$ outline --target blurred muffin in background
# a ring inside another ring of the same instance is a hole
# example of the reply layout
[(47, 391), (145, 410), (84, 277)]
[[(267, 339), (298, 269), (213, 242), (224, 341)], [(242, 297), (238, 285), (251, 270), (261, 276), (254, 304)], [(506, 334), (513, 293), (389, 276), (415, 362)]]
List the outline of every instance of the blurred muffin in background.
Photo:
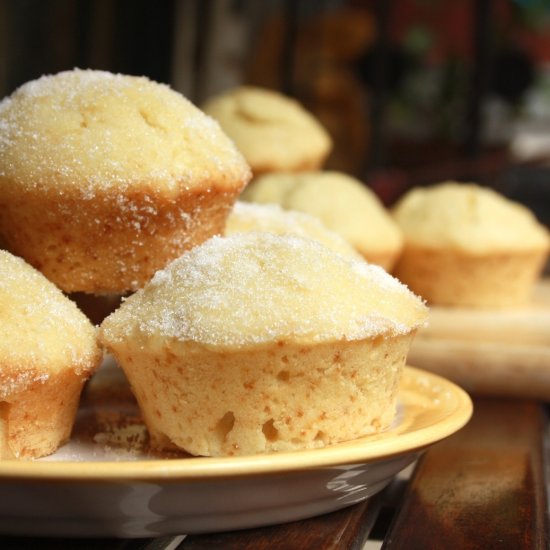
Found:
[(354, 247), (339, 235), (325, 227), (319, 219), (302, 212), (285, 210), (276, 204), (269, 204), (249, 203), (241, 201), (237, 201), (227, 220), (225, 232), (226, 236), (238, 233), (257, 232), (265, 232), (279, 235), (292, 234), (315, 240), (330, 249), (343, 255), (357, 259), (362, 258)]
[(332, 171), (317, 171), (297, 174), (288, 173), (268, 174), (256, 178), (241, 195), (242, 200), (261, 203), (276, 203), (287, 209), (305, 212), (318, 218), (328, 228), (338, 234), (348, 242), (368, 261), (381, 266), (390, 272), (403, 247), (401, 231), (379, 199), (370, 189), (354, 178), (343, 173)]
[(527, 303), (533, 286), (544, 266), (550, 246), (549, 233), (526, 207), (510, 200), (490, 189), (473, 184), (446, 182), (432, 187), (413, 189), (404, 195), (393, 209), (393, 215), (403, 232), (405, 240), (404, 250), (395, 270), (396, 276), (430, 303), (435, 305), (477, 307), (511, 307)]
[(202, 106), (204, 111), (218, 122), (246, 159), (255, 175), (266, 173), (284, 171), (294, 172), (319, 169), (332, 149), (332, 141), (328, 133), (312, 114), (305, 109), (297, 101), (278, 92), (257, 87), (243, 86), (231, 90), (209, 100)]

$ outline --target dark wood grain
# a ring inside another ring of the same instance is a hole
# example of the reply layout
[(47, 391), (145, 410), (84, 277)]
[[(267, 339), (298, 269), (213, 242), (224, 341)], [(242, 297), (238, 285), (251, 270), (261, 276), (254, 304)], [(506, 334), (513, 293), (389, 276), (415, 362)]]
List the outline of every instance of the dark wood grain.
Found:
[(364, 543), (376, 519), (380, 505), (380, 496), (375, 496), (367, 501), (352, 506), (342, 510), (310, 519), (274, 526), (228, 533), (188, 536), (177, 550), (321, 550), (360, 550)]
[(366, 501), (329, 514), (310, 519), (273, 526), (226, 533), (198, 535), (191, 535), (184, 537), (168, 536), (155, 539), (79, 539), (0, 537), (0, 546), (1, 550), (71, 550), (75, 548), (84, 550), (206, 550), (360, 550), (367, 539), (377, 518), (383, 496), (377, 495)]
[(533, 401), (484, 399), (474, 402), (474, 417), (463, 430), (428, 450), (417, 466), (396, 518), (382, 545), (385, 550), (458, 548), (462, 550), (496, 548), (517, 550), (547, 548), (548, 536), (547, 504), (543, 437), (547, 420), (544, 407)]

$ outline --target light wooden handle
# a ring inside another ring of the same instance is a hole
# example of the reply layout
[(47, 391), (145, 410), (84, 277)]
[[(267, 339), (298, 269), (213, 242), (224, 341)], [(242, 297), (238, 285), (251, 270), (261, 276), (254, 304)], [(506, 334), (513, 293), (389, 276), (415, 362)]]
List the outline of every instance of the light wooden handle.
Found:
[(433, 339), (417, 337), (413, 343), (408, 358), (408, 364), (437, 373), (455, 382), (472, 394), (495, 395), (517, 397), (529, 397), (550, 402), (550, 345), (530, 345), (514, 344), (504, 345), (499, 342), (476, 342), (454, 339)]

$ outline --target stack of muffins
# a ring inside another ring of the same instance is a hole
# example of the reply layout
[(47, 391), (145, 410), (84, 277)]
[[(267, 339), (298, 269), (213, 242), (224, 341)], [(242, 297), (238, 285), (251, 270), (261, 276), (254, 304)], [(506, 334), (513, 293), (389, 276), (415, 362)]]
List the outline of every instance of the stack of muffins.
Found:
[[(52, 453), (70, 436), (82, 388), (108, 351), (118, 360), (136, 396), (153, 448), (182, 450), (195, 455), (233, 455), (317, 448), (385, 429), (395, 417), (399, 381), (413, 336), (427, 319), (426, 303), (475, 307), (508, 306), (525, 302), (549, 252), (548, 234), (526, 209), (478, 186), (450, 183), (408, 193), (390, 213), (362, 183), (347, 175), (322, 169), (332, 144), (325, 130), (296, 102), (276, 93), (245, 86), (209, 101), (202, 111), (168, 87), (144, 78), (75, 69), (28, 83), (0, 103), (0, 238), (6, 250), (0, 252), (2, 337), (0, 344), (0, 458), (33, 458)], [(79, 293), (93, 298), (128, 295), (96, 328), (70, 298)]]
[[(216, 122), (166, 86), (141, 78), (96, 71), (72, 70), (27, 83), (0, 104), (0, 237), (6, 249), (0, 256), (3, 341), (1, 362), (0, 457), (32, 458), (51, 453), (69, 437), (82, 386), (100, 364), (103, 349), (113, 353), (126, 374), (139, 403), (154, 446), (207, 455), (226, 455), (318, 447), (383, 429), (394, 419), (399, 378), (412, 337), (428, 313), (422, 301), (380, 267), (368, 265), (352, 245), (306, 214), (285, 212), (281, 208), (233, 206), (252, 176), (270, 169), (264, 155), (251, 170), (242, 153)], [(295, 104), (281, 118), (288, 127), (319, 131), (314, 154), (305, 151), (283, 168), (293, 170), (316, 170), (330, 149), (329, 137)], [(102, 322), (99, 332), (66, 295), (108, 296), (135, 293)], [(264, 120), (274, 101), (266, 95), (259, 110), (245, 99), (236, 102), (245, 119)]]
[(0, 103), (0, 234), (7, 250), (0, 255), (2, 316), (2, 394), (0, 455), (30, 458), (52, 453), (69, 435), (83, 383), (96, 370), (101, 358), (95, 328), (63, 293), (123, 294), (143, 286), (156, 271), (188, 249), (222, 231), (230, 209), (251, 176), (245, 160), (215, 122), (174, 91), (147, 79), (94, 71), (74, 70), (28, 82)]

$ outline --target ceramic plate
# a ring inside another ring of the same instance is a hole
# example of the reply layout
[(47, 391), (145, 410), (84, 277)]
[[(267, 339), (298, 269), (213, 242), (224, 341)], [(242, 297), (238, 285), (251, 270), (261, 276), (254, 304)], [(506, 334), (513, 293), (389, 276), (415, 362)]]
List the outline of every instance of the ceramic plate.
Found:
[(441, 377), (410, 367), (405, 368), (399, 394), (398, 412), (392, 427), (383, 433), (316, 450), (226, 458), (195, 458), (187, 456), (154, 456), (146, 451), (146, 433), (134, 400), (119, 369), (112, 366), (102, 368), (85, 390), (72, 441), (46, 460), (0, 462), (0, 533), (33, 536), (103, 536), (136, 537), (235, 530), (297, 520), (333, 511), (366, 499), (386, 486), (396, 474), (416, 459), (425, 448), (460, 429), (472, 415), (472, 404), (467, 394), (457, 386)]

